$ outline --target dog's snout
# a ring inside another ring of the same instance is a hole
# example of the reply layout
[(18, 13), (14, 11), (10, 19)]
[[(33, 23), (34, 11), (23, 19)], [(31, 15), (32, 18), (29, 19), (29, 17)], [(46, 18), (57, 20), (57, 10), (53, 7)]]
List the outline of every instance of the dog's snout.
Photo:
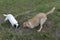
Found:
[(23, 25), (23, 28), (26, 28), (26, 25)]

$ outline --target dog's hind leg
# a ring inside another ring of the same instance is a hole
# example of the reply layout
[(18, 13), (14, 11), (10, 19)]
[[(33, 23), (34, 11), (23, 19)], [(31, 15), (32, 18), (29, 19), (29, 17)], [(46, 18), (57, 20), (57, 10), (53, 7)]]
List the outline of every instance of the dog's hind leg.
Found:
[(47, 19), (48, 18), (43, 18), (40, 20), (40, 24), (41, 26), (39, 30), (36, 31), (40, 32), (43, 26), (43, 25)]

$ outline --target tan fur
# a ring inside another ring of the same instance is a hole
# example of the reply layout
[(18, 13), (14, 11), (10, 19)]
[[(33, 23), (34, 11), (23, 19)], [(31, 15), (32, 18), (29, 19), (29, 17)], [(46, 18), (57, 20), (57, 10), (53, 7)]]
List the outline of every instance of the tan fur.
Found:
[(53, 10), (48, 11), (50, 12), (44, 13), (40, 13), (35, 16), (31, 19), (30, 19), (27, 21), (23, 23), (23, 27), (26, 27), (33, 28), (39, 25), (40, 24), (41, 25), (39, 30), (37, 30), (38, 32), (41, 31), (42, 28), (44, 23), (45, 23), (47, 19), (47, 15), (54, 12), (55, 8), (54, 6), (52, 9)]

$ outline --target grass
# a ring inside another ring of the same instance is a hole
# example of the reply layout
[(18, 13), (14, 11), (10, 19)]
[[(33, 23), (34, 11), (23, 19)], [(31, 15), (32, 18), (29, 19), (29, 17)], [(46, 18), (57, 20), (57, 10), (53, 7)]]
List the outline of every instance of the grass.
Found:
[[(12, 26), (8, 23), (10, 22), (5, 22), (0, 25), (0, 40), (60, 40), (60, 35), (59, 37), (60, 34), (58, 33), (60, 33), (58, 28), (60, 28), (60, 18), (59, 20), (60, 16), (60, 0), (0, 0), (0, 18), (4, 19), (2, 18), (4, 18), (2, 14), (6, 13), (4, 14), (6, 14), (10, 13), (14, 15), (15, 16), (19, 14), (23, 14), (24, 15), (20, 15), (15, 18), (18, 20), (18, 21), (20, 25), (20, 28), (16, 29), (14, 27), (10, 27)], [(46, 12), (50, 10), (54, 5), (56, 8), (55, 12), (52, 14), (48, 15), (48, 19), (44, 25), (44, 26), (41, 32), (36, 32), (36, 29), (25, 29), (21, 27), (23, 26), (21, 26), (23, 22), (31, 18), (40, 12)], [(32, 12), (26, 14), (22, 12), (29, 11), (27, 10), (32, 10)], [(36, 9), (34, 12), (33, 9)], [(0, 19), (0, 21), (1, 21), (1, 20)]]

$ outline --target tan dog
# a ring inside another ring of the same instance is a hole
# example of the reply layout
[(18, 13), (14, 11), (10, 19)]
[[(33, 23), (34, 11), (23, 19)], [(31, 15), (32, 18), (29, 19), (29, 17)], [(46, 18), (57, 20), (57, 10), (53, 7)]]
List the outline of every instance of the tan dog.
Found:
[(49, 12), (45, 13), (40, 13), (35, 16), (31, 19), (30, 19), (27, 21), (23, 23), (23, 27), (26, 27), (33, 28), (39, 25), (40, 24), (41, 25), (39, 30), (37, 30), (38, 32), (41, 31), (42, 28), (44, 23), (45, 23), (47, 19), (47, 15), (54, 12), (55, 8), (54, 6)]

